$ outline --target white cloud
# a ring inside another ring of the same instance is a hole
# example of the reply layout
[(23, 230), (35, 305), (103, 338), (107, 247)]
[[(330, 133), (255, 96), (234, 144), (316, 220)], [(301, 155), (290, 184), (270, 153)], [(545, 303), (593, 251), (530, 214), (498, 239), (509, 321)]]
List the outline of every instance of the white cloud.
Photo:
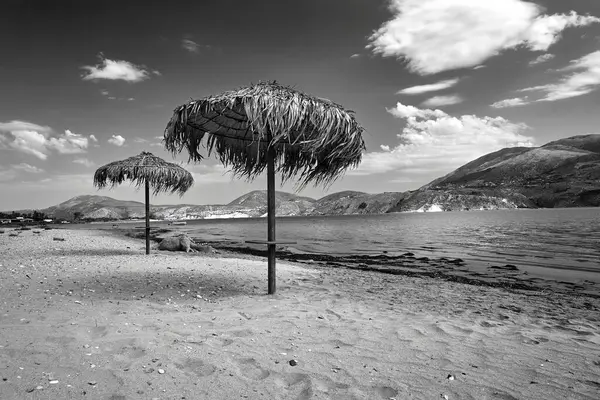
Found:
[(491, 107), (496, 108), (503, 108), (519, 106), (526, 105), (530, 103), (527, 101), (527, 96), (523, 98), (516, 97), (518, 98), (507, 99), (496, 102), (491, 105)]
[(106, 96), (110, 95), (108, 94), (110, 93), (106, 90), (100, 90), (101, 95)]
[(95, 136), (95, 135), (92, 134), (89, 136), (90, 140), (91, 140), (95, 142), (98, 142), (98, 140)]
[(215, 183), (224, 183), (231, 182), (234, 176), (221, 164), (208, 165), (206, 164), (190, 164), (181, 166), (191, 172), (196, 185)]
[[(123, 80), (129, 82), (139, 82), (150, 78), (151, 73), (159, 75), (158, 71), (149, 72), (144, 66), (138, 66), (130, 62), (122, 60), (110, 60), (100, 55), (101, 63), (95, 66), (83, 66), (81, 68), (87, 71), (82, 78), (84, 80), (95, 80), (99, 79), (116, 80)], [(108, 99), (115, 99), (112, 96)], [(109, 95), (107, 91), (105, 95)]]
[(212, 47), (209, 45), (202, 45), (188, 38), (184, 38), (181, 42), (181, 47), (188, 51), (188, 52), (197, 54), (198, 53), (203, 49), (209, 49)]
[(26, 163), (19, 163), (21, 164), (11, 165), (12, 169), (21, 170), (29, 173), (33, 173), (35, 174), (44, 172), (44, 170)]
[(526, 46), (535, 51), (545, 51), (553, 44), (560, 39), (562, 31), (569, 27), (582, 27), (590, 25), (594, 23), (600, 23), (600, 18), (593, 16), (581, 16), (572, 10), (569, 15), (563, 14), (545, 15), (537, 17), (529, 28), (525, 33), (524, 41)]
[(544, 97), (535, 101), (555, 101), (584, 95), (596, 90), (600, 87), (600, 51), (596, 51), (580, 58), (571, 61), (571, 65), (560, 70), (562, 72), (572, 72), (568, 75), (563, 77), (558, 83), (543, 85), (521, 89), (521, 92), (541, 91), (546, 93)]
[(143, 138), (137, 137), (133, 139), (133, 142), (136, 143), (148, 143), (148, 140)]
[(55, 149), (58, 153), (63, 154), (74, 154), (85, 153), (89, 143), (88, 139), (82, 135), (73, 133), (69, 130), (65, 130), (65, 135), (54, 138), (48, 138), (48, 147)]
[(464, 101), (460, 96), (456, 95), (445, 95), (443, 96), (435, 96), (423, 102), (421, 105), (425, 107), (436, 107), (456, 104), (460, 103)]
[(386, 110), (397, 118), (405, 119), (408, 118), (440, 118), (445, 117), (446, 113), (440, 110), (419, 109), (419, 108), (409, 105), (405, 105), (399, 102), (398, 101), (396, 108)]
[(408, 94), (410, 95), (415, 94), (419, 94), (436, 91), (444, 90), (454, 86), (460, 81), (457, 77), (453, 79), (443, 80), (432, 84), (420, 85), (406, 88), (401, 90), (396, 93), (399, 94)]
[(67, 129), (64, 134), (55, 137), (51, 137), (52, 129), (46, 126), (42, 126), (22, 121), (15, 120), (7, 123), (0, 123), (0, 146), (7, 148), (11, 148), (26, 154), (32, 155), (42, 160), (46, 160), (51, 150), (53, 150), (61, 154), (70, 154), (85, 153), (88, 146), (88, 138), (81, 135), (73, 133)]
[(535, 59), (529, 62), (529, 66), (530, 64), (531, 66), (546, 62), (556, 57), (555, 56), (555, 55), (550, 53), (546, 53), (539, 56)]
[(112, 137), (108, 139), (108, 143), (119, 147), (123, 146), (125, 142), (125, 138), (124, 138), (120, 135), (112, 135)]
[(356, 54), (353, 54), (349, 57), (352, 58), (359, 58), (362, 56), (358, 53), (354, 53)]
[(199, 51), (200, 45), (194, 41), (189, 39), (182, 39), (181, 46), (188, 51), (194, 53), (198, 53)]
[(568, 27), (579, 27), (600, 22), (596, 17), (579, 16), (574, 11), (570, 14), (540, 15), (542, 9), (536, 4), (519, 0), (488, 1), (476, 0), (390, 0), (390, 9), (394, 16), (371, 35), (368, 48), (384, 57), (394, 57), (408, 61), (409, 70), (424, 75), (438, 73), (442, 71), (476, 66), (505, 50), (523, 46), (533, 51), (545, 51), (560, 38), (561, 32)]
[(391, 151), (390, 147), (387, 145), (380, 145), (380, 147), (383, 151), (387, 152)]
[(86, 167), (92, 167), (96, 165), (95, 163), (91, 161), (86, 158), (77, 158), (73, 160), (73, 163), (84, 165)]
[(533, 145), (533, 139), (521, 134), (528, 127), (524, 124), (514, 123), (500, 117), (478, 117), (474, 115), (466, 115), (454, 117), (439, 110), (420, 109), (398, 103), (396, 107), (387, 111), (393, 115), (406, 121), (406, 125), (398, 136), (400, 143), (390, 151), (388, 146), (382, 147), (383, 151), (366, 153), (360, 166), (355, 170), (349, 171), (349, 175), (367, 175), (394, 171), (406, 175), (439, 175), (447, 173), (485, 154), (507, 147)]

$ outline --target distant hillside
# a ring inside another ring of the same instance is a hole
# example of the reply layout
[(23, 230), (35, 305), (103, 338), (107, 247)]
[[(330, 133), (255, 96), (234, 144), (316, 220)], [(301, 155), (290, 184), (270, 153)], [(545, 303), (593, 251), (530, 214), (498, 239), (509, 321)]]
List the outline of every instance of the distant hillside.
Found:
[(390, 211), (402, 211), (427, 210), (434, 206), (445, 211), (460, 210), (509, 208), (566, 207), (600, 206), (600, 134), (579, 136), (558, 140), (536, 148), (509, 148), (485, 155), (426, 185), (414, 192)]
[[(317, 200), (283, 192), (276, 192), (276, 212), (277, 216), (367, 214), (409, 211), (453, 211), (520, 208), (600, 206), (600, 134), (575, 136), (551, 142), (540, 147), (523, 147), (507, 148), (482, 156), (412, 192), (389, 192), (374, 194), (355, 191), (346, 191), (334, 193)], [(153, 217), (163, 219), (263, 217), (267, 211), (267, 190), (258, 190), (246, 194), (225, 205), (173, 205), (151, 206)], [(103, 196), (79, 196), (65, 202), (41, 211), (55, 218), (72, 219), (76, 216), (86, 219), (114, 219), (141, 218), (145, 215), (143, 202), (121, 201)]]
[(386, 213), (406, 197), (409, 193), (395, 192), (388, 192), (377, 194), (370, 194), (362, 192), (350, 191), (343, 191), (326, 196), (316, 201), (312, 215), (330, 215), (353, 214), (373, 214)]
[[(120, 220), (118, 219), (141, 218), (145, 216), (145, 207), (143, 203), (132, 201), (123, 201), (104, 196), (85, 195), (75, 197), (58, 205), (41, 210), (52, 218), (69, 220), (80, 219), (96, 220), (101, 219)], [(266, 191), (254, 191), (243, 196), (226, 205), (151, 205), (150, 209), (153, 218), (170, 220), (202, 218), (262, 217), (267, 211), (267, 200)], [(276, 192), (276, 215), (281, 216), (306, 215), (312, 211), (315, 200), (310, 198), (283, 192)]]
[(40, 211), (53, 218), (58, 219), (72, 220), (76, 217), (95, 219), (108, 218), (113, 219), (142, 218), (145, 214), (144, 204), (139, 202), (131, 201), (123, 201), (104, 196), (88, 195), (81, 195), (73, 198), (57, 205)]

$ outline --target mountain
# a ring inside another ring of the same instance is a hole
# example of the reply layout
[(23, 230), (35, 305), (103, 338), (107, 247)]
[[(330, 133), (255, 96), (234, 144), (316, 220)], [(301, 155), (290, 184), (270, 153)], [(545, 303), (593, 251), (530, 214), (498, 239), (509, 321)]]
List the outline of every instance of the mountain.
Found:
[[(48, 216), (57, 219), (73, 220), (78, 218), (92, 220), (113, 220), (135, 218), (143, 218), (145, 214), (145, 207), (143, 203), (132, 201), (123, 201), (104, 196), (85, 195), (75, 197), (58, 205), (42, 210)], [(205, 218), (262, 217), (267, 211), (267, 198), (266, 191), (253, 191), (225, 205), (151, 205), (152, 218), (171, 220)], [(312, 211), (315, 200), (310, 198), (283, 192), (276, 192), (276, 215), (281, 216), (306, 215)]]
[(406, 197), (409, 193), (397, 192), (388, 192), (377, 194), (370, 194), (362, 192), (350, 191), (343, 191), (326, 196), (320, 199), (315, 202), (313, 211), (310, 213), (313, 215), (329, 215), (352, 214), (378, 214), (387, 212)]
[[(490, 209), (533, 208), (600, 206), (600, 134), (591, 134), (571, 137), (551, 142), (539, 147), (517, 147), (503, 149), (483, 156), (411, 192), (389, 192), (374, 194), (355, 191), (345, 191), (331, 194), (317, 200), (283, 192), (276, 192), (276, 212), (278, 216), (363, 214), (395, 212), (433, 211), (456, 211)], [(246, 194), (225, 205), (173, 205), (151, 206), (153, 217), (161, 219), (260, 217), (267, 213), (267, 191), (257, 190)], [(55, 218), (72, 219), (76, 216), (86, 219), (111, 219), (142, 218), (144, 214), (144, 203), (118, 200), (103, 196), (79, 196), (65, 202), (41, 211)]]
[(123, 201), (104, 196), (88, 195), (78, 196), (59, 204), (40, 211), (53, 218), (58, 219), (72, 220), (76, 217), (94, 219), (115, 219), (140, 218), (145, 215), (144, 203), (132, 201)]
[(483, 156), (461, 167), (447, 175), (433, 181), (410, 194), (389, 212), (439, 209), (445, 211), (508, 208), (538, 208), (600, 206), (600, 134), (591, 134), (572, 137), (555, 141), (539, 147), (520, 147), (503, 149)]

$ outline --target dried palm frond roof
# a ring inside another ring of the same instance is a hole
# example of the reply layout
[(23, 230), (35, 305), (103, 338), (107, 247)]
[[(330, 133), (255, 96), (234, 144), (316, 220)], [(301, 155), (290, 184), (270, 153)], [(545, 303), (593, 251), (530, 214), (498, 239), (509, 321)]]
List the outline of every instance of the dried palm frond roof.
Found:
[(209, 156), (214, 150), (225, 167), (230, 167), (234, 174), (252, 179), (262, 173), (267, 164), (267, 151), (272, 145), (275, 150), (276, 168), (285, 181), (298, 174), (301, 187), (311, 182), (328, 184), (341, 176), (346, 169), (360, 163), (365, 146), (362, 136), (364, 130), (355, 119), (354, 112), (330, 101), (311, 96), (274, 82), (263, 82), (254, 85), (197, 100), (193, 100), (176, 108), (164, 134), (165, 148), (176, 155), (186, 147), (191, 161), (200, 161), (203, 157), (199, 151), (205, 134), (209, 134), (206, 144)]
[(116, 161), (105, 165), (97, 169), (94, 176), (94, 185), (101, 189), (110, 184), (112, 188), (126, 180), (130, 180), (135, 184), (137, 188), (144, 187), (146, 180), (153, 189), (153, 194), (156, 195), (161, 192), (169, 192), (173, 193), (178, 192), (181, 197), (194, 183), (191, 173), (180, 166), (176, 164), (168, 162), (148, 152), (142, 152), (141, 154), (120, 161)]

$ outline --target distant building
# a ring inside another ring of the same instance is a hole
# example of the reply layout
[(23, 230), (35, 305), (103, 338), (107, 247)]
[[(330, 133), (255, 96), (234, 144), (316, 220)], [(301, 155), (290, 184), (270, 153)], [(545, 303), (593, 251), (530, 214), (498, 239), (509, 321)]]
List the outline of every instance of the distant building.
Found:
[(54, 221), (51, 219), (44, 219), (43, 222), (47, 223), (51, 223)]

